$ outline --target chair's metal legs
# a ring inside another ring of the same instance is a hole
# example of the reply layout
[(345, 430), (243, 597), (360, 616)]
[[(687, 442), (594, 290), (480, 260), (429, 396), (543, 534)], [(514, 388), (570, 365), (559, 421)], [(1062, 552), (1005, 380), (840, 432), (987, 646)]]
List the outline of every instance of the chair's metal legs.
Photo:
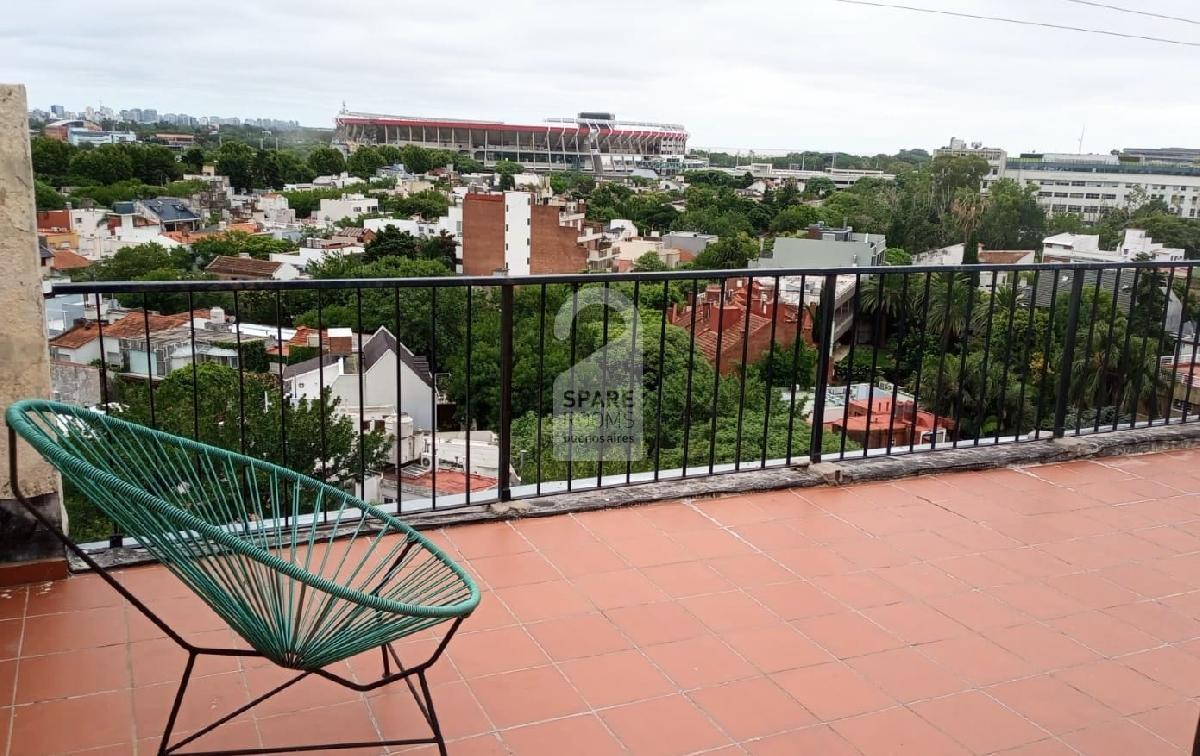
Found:
[(422, 670), (418, 675), (420, 685), (423, 696), (425, 700), (425, 705), (424, 709), (427, 714), (427, 719), (431, 728), (438, 747), (440, 756), (446, 756), (447, 752), (445, 742), (435, 710), (425, 672)]
[(189, 652), (187, 663), (182, 677), (163, 733), (158, 752), (159, 756), (167, 756), (171, 733), (174, 728), (179, 711), (181, 707), (188, 684), (195, 665), (196, 652)]

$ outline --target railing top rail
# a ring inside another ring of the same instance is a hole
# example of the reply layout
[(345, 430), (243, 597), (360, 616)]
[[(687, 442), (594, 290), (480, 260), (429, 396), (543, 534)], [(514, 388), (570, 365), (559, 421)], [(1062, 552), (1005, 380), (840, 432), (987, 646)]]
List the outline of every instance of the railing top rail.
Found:
[(614, 273), (421, 277), (413, 278), (254, 280), (121, 281), (67, 282), (51, 284), (50, 294), (95, 293), (241, 291), (309, 290), (359, 288), (411, 288), (558, 284), (651, 281), (754, 277), (766, 278), (806, 276), (816, 278), (828, 275), (852, 275), (1003, 272), (1008, 271), (1078, 271), (1145, 268), (1154, 269), (1200, 267), (1200, 259), (1170, 262), (1136, 261), (1013, 264), (873, 266), (853, 266), (830, 268), (770, 268), (660, 271)]

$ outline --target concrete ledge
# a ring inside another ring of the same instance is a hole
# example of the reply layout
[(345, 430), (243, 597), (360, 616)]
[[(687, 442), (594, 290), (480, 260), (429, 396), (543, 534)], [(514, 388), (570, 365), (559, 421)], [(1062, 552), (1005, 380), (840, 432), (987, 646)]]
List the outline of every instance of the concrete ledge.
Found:
[(406, 519), (416, 527), (427, 528), (516, 517), (547, 516), (567, 512), (584, 511), (681, 498), (701, 498), (776, 489), (890, 480), (925, 474), (990, 469), (1120, 455), (1133, 455), (1200, 446), (1200, 422), (1123, 430), (1076, 437), (992, 445), (948, 447), (887, 457), (854, 458), (844, 460), (642, 484), (622, 488), (577, 491), (569, 494), (556, 494), (522, 502), (520, 507), (483, 506), (436, 513), (420, 513)]
[[(639, 484), (621, 488), (578, 491), (504, 503), (477, 505), (439, 512), (422, 512), (404, 517), (407, 522), (419, 529), (579, 512), (686, 498), (703, 498), (791, 488), (890, 480), (926, 474), (990, 469), (1113, 456), (1143, 454), (1200, 446), (1200, 422), (1130, 429), (1062, 439), (1048, 439), (999, 445), (949, 447), (888, 457), (860, 458), (810, 464), (805, 461), (792, 466)], [(90, 554), (103, 567), (131, 566), (154, 561), (142, 548), (109, 548)], [(87, 566), (72, 556), (71, 569), (84, 572)]]

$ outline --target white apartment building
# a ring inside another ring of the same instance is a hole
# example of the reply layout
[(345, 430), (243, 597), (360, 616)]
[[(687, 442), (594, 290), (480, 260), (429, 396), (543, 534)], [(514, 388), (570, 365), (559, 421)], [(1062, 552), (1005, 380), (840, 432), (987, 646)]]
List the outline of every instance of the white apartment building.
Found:
[(317, 223), (331, 224), (344, 219), (353, 219), (360, 215), (378, 212), (378, 199), (365, 197), (361, 194), (344, 194), (341, 198), (333, 199), (326, 198), (320, 200), (320, 208), (312, 214), (312, 222)]
[(136, 212), (133, 203), (117, 202), (112, 209), (72, 208), (69, 215), (72, 229), (78, 236), (78, 253), (93, 262), (110, 257), (122, 248), (152, 242), (169, 249), (180, 246), (179, 242), (163, 234), (164, 229), (162, 225)]
[(1129, 205), (1136, 196), (1143, 196), (1147, 200), (1160, 200), (1177, 216), (1194, 219), (1200, 217), (1200, 166), (1175, 162), (1152, 162), (1153, 157), (1134, 155), (1046, 153), (1024, 153), (1017, 157), (1010, 157), (1002, 150), (984, 147), (978, 143), (968, 146), (960, 140), (952, 138), (950, 146), (935, 151), (935, 155), (978, 155), (988, 161), (990, 169), (982, 184), (985, 191), (1000, 178), (1010, 178), (1025, 186), (1038, 186), (1038, 203), (1049, 213), (1068, 213), (1078, 215), (1088, 222), (1097, 221), (1107, 211)]
[(1126, 229), (1123, 240), (1116, 250), (1100, 250), (1099, 236), (1095, 235), (1064, 233), (1045, 238), (1043, 242), (1043, 261), (1056, 259), (1091, 262), (1121, 262), (1130, 261), (1143, 257), (1160, 262), (1175, 262), (1185, 259), (1185, 250), (1178, 248), (1168, 248), (1161, 244), (1153, 241), (1144, 230), (1134, 229)]

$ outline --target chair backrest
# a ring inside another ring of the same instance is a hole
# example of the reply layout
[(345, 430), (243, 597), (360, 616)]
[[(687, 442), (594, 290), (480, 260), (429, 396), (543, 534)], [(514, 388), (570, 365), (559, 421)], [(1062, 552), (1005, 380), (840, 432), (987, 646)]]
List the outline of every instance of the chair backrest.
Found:
[[(329, 594), (379, 610), (442, 618), (458, 616), (478, 603), (478, 590), (470, 576), (423, 536), (398, 519), (335, 488), (273, 464), (155, 430), (78, 406), (43, 400), (28, 400), (11, 404), (6, 413), (7, 424), (118, 525), (210, 602), (213, 591), (228, 595), (229, 577), (213, 573), (217, 557), (240, 556)], [(463, 587), (465, 595), (432, 607), (388, 599), (389, 591), (368, 592), (339, 580), (336, 576), (375, 574), (351, 564), (341, 572), (360, 534), (370, 547), (353, 555), (354, 560), (386, 559), (400, 547), (383, 548), (383, 535), (400, 534), (400, 543), (413, 542), (445, 565)], [(313, 564), (313, 550), (333, 543), (338, 529), (351, 531), (334, 576), (330, 576), (328, 553)], [(384, 527), (363, 529), (368, 516)], [(318, 520), (330, 525), (319, 536)]]

